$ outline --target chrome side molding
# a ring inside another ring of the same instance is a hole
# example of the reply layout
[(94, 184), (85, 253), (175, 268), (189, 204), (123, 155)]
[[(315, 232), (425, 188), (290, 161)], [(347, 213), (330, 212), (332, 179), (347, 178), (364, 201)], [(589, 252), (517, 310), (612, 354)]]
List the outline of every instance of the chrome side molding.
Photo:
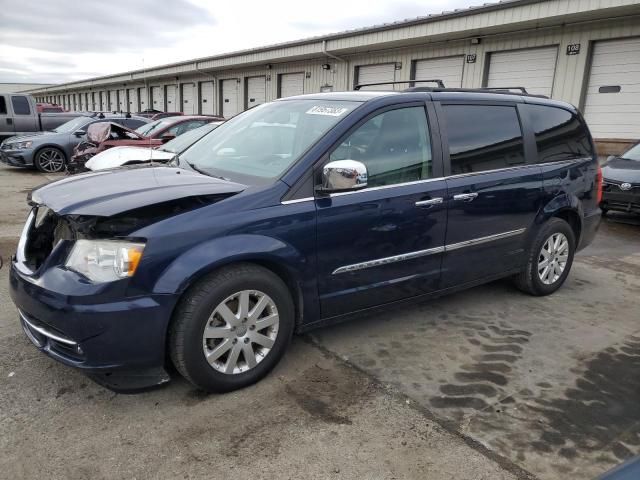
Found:
[(526, 228), (519, 229), (474, 239), (434, 248), (416, 251), (398, 255), (376, 259), (340, 267), (332, 272), (333, 275), (344, 273), (357, 271), (382, 265), (404, 261), (425, 256), (443, 253), (502, 239), (520, 235), (526, 231)]

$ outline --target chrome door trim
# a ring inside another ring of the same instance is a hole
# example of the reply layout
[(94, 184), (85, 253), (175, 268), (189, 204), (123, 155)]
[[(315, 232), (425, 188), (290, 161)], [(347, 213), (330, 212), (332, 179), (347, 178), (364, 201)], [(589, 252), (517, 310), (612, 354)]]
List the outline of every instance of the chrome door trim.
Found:
[(339, 192), (333, 193), (329, 195), (331, 198), (339, 196), (348, 195), (358, 193), (362, 193), (392, 188), (408, 186), (426, 183), (437, 181), (441, 181), (445, 179), (445, 177), (439, 177), (435, 178), (432, 178), (409, 182), (400, 183), (396, 184), (365, 188), (361, 190), (358, 190), (346, 192)]
[(457, 194), (453, 196), (453, 200), (458, 201), (471, 201), (475, 199), (478, 195), (478, 193), (477, 192), (473, 192), (471, 193), (467, 193)]
[(332, 275), (362, 270), (378, 266), (412, 259), (435, 254), (443, 253), (502, 239), (520, 235), (526, 231), (526, 227), (525, 228), (509, 231), (465, 241), (439, 247), (423, 250), (416, 251), (398, 255), (376, 259), (340, 267), (333, 271)]
[(422, 206), (431, 206), (435, 205), (442, 204), (444, 200), (442, 197), (436, 197), (436, 198), (420, 201), (415, 202), (415, 206), (421, 207)]
[(446, 245), (445, 249), (447, 252), (467, 247), (481, 244), (502, 239), (520, 235), (526, 231), (525, 227), (520, 229), (514, 230), (501, 233), (460, 242), (454, 244)]
[(286, 205), (299, 203), (316, 200), (315, 199), (314, 197), (304, 197), (304, 198), (281, 201), (280, 203), (283, 205)]
[(332, 272), (333, 275), (366, 269), (386, 264), (398, 262), (430, 255), (441, 253), (445, 251), (445, 246), (416, 251), (398, 255), (387, 257), (344, 266), (338, 268)]

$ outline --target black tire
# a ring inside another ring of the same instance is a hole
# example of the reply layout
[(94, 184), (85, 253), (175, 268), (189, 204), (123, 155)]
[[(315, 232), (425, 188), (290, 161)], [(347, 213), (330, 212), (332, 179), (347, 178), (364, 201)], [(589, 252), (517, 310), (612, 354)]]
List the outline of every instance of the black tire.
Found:
[[(526, 293), (537, 296), (542, 296), (551, 294), (560, 288), (566, 279), (570, 271), (575, 253), (575, 248), (576, 242), (575, 235), (570, 225), (565, 221), (559, 218), (552, 218), (542, 226), (531, 243), (527, 252), (527, 259), (525, 267), (523, 271), (514, 277), (514, 282), (517, 288)], [(547, 284), (543, 282), (539, 275), (538, 268), (538, 263), (542, 249), (548, 239), (558, 233), (564, 235), (568, 241), (568, 255), (564, 269), (557, 279), (553, 283)]]
[(57, 148), (53, 147), (44, 147), (35, 154), (34, 161), (34, 165), (37, 170), (44, 173), (56, 173), (63, 172), (66, 168), (66, 158), (64, 152)]
[[(272, 370), (284, 354), (291, 340), (295, 324), (295, 310), (289, 290), (283, 281), (271, 271), (257, 265), (248, 263), (242, 263), (226, 267), (206, 276), (185, 293), (176, 310), (169, 331), (169, 348), (171, 360), (180, 374), (197, 387), (208, 392), (227, 392), (248, 386), (260, 380)], [(224, 301), (236, 293), (247, 290), (256, 290), (269, 296), (275, 304), (279, 320), (277, 332), (272, 347), (254, 367), (239, 373), (224, 373), (217, 370), (209, 364), (205, 356), (203, 342), (203, 333), (214, 310)]]

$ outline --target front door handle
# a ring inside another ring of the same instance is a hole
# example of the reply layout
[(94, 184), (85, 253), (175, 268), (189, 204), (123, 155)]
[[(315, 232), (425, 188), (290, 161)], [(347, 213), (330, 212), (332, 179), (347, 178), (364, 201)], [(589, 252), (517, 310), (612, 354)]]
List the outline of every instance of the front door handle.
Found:
[(459, 201), (463, 201), (468, 202), (472, 201), (478, 196), (478, 192), (471, 192), (473, 193), (468, 193), (458, 194), (453, 196), (453, 200)]
[(429, 207), (443, 203), (443, 198), (439, 197), (435, 198), (434, 198), (426, 200), (415, 202), (415, 206), (420, 207)]

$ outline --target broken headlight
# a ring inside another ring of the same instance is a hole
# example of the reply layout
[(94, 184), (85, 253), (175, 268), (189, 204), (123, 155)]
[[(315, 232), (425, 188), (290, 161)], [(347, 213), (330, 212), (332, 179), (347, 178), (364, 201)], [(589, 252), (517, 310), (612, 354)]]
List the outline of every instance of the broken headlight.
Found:
[(133, 276), (139, 264), (144, 248), (144, 244), (117, 240), (89, 240), (81, 239), (76, 241), (65, 263), (66, 267), (83, 275), (93, 282), (98, 283), (110, 282)]

